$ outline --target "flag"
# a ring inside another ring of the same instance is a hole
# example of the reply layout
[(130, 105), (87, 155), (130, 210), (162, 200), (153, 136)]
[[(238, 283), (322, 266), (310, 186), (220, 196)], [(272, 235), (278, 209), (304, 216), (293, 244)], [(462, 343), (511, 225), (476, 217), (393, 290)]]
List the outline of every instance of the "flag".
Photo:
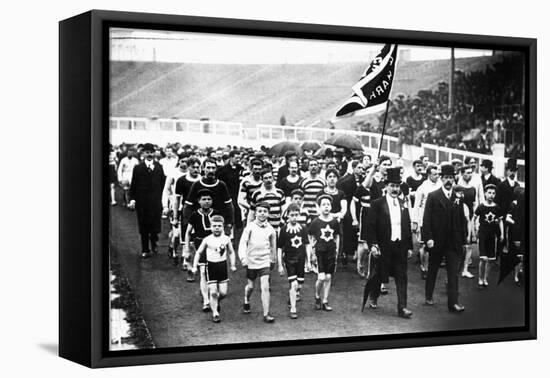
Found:
[(341, 117), (347, 115), (352, 115), (367, 114), (384, 109), (390, 94), (394, 77), (397, 58), (397, 45), (391, 44), (386, 44), (375, 58), (366, 69), (361, 78), (352, 88), (353, 94), (340, 108), (336, 113), (336, 117)]

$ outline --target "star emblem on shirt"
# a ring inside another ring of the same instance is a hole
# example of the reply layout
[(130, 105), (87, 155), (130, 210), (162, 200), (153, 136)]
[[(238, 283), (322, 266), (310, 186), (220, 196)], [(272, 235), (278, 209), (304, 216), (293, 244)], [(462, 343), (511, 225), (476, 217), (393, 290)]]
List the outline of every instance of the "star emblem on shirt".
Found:
[(334, 239), (333, 235), (334, 231), (327, 223), (326, 227), (321, 229), (321, 234), (320, 238), (328, 242)]
[(299, 235), (295, 235), (294, 237), (290, 239), (292, 247), (296, 249), (300, 248), (302, 245), (302, 239)]
[(488, 223), (492, 223), (494, 222), (496, 217), (495, 216), (492, 212), (488, 212), (490, 213), (485, 214), (485, 221)]

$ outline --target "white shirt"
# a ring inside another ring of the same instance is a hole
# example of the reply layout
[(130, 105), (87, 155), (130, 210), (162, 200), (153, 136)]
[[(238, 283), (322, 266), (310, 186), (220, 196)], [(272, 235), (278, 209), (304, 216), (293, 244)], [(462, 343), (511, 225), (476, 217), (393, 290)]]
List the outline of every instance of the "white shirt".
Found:
[(442, 188), (443, 192), (446, 197), (446, 198), (450, 200), (452, 194), (452, 190), (446, 190), (443, 186)]
[(386, 197), (390, 215), (391, 229), (391, 240), (394, 241), (401, 240), (401, 210), (398, 198), (394, 198), (387, 194)]
[(419, 186), (416, 192), (415, 199), (414, 208), (412, 212), (413, 216), (413, 221), (417, 222), (420, 227), (422, 224), (423, 216), (427, 198), (428, 194), (440, 188), (442, 184), (439, 178), (435, 183), (428, 179)]
[(151, 170), (154, 170), (154, 164), (152, 160), (151, 161), (147, 160), (145, 160), (146, 167)]
[(132, 178), (133, 170), (134, 167), (139, 164), (139, 160), (135, 157), (129, 158), (126, 155), (121, 161), (118, 170), (118, 178), (120, 182), (127, 181), (131, 183)]

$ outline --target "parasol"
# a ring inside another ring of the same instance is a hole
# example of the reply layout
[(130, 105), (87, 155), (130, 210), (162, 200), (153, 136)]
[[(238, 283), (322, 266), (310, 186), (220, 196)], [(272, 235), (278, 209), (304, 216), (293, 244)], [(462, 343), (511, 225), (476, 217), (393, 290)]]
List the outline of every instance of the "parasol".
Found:
[(295, 152), (299, 155), (302, 155), (302, 150), (298, 144), (294, 142), (283, 141), (278, 143), (274, 145), (268, 150), (268, 154), (270, 155), (279, 156), (284, 156), (286, 152), (293, 151), (291, 152)]
[(308, 141), (304, 142), (300, 146), (302, 150), (304, 150), (317, 151), (323, 147), (321, 143), (317, 141), (311, 140)]
[(355, 137), (350, 135), (344, 134), (338, 134), (340, 135), (335, 135), (326, 140), (325, 143), (331, 145), (338, 147), (347, 148), (351, 150), (363, 150), (361, 142)]

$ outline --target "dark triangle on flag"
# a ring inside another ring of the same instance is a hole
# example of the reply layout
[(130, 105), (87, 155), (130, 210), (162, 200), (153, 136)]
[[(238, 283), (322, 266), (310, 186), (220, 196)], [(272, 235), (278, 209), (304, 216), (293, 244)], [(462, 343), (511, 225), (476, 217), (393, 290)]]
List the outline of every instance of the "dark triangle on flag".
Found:
[(339, 109), (336, 113), (336, 117), (340, 117), (351, 114), (357, 111), (376, 107), (387, 102), (390, 94), (394, 78), (397, 59), (397, 45), (386, 44), (381, 51), (368, 66), (360, 80), (352, 87), (354, 94)]

